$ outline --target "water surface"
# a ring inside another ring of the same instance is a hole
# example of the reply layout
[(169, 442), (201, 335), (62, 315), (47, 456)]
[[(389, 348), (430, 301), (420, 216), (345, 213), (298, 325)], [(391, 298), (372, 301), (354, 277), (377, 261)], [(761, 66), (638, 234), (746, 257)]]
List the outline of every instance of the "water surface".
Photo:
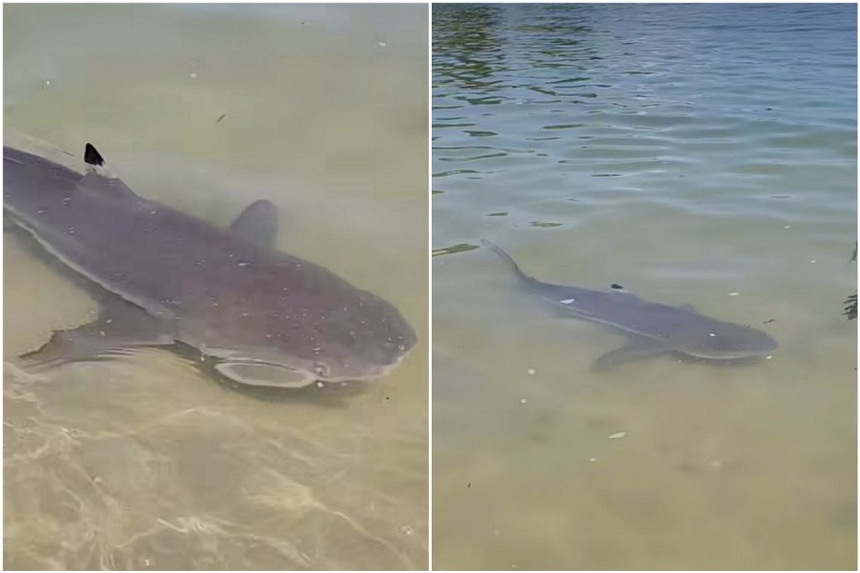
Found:
[[(849, 5), (580, 5), (435, 6), (433, 17), (433, 455), (434, 567), (442, 569), (856, 569), (856, 325), (841, 316), (843, 300), (856, 289), (856, 266), (850, 260), (856, 237), (856, 7)], [(520, 295), (509, 270), (478, 241), (483, 237), (508, 249), (527, 273), (545, 281), (601, 289), (617, 282), (643, 298), (672, 305), (691, 304), (708, 316), (764, 329), (781, 343), (772, 358), (741, 369), (680, 363), (661, 357), (597, 374), (589, 366), (598, 356), (625, 343), (623, 338), (587, 323), (561, 319)]]
[(70, 365), (33, 377), (14, 357), (45, 343), (53, 329), (70, 328), (94, 318), (96, 307), (86, 294), (31, 253), (22, 241), (5, 234), (4, 329), (4, 566), (13, 569), (419, 569), (427, 567), (427, 393), (426, 308), (427, 7), (419, 6), (17, 6), (5, 7), (5, 141), (78, 168), (86, 141), (95, 144), (113, 169), (136, 193), (225, 226), (250, 202), (264, 197), (280, 208), (279, 248), (322, 265), (395, 304), (419, 334), (419, 345), (394, 374), (366, 387), (298, 395), (244, 394), (220, 386), (183, 357), (154, 348), (117, 361)]

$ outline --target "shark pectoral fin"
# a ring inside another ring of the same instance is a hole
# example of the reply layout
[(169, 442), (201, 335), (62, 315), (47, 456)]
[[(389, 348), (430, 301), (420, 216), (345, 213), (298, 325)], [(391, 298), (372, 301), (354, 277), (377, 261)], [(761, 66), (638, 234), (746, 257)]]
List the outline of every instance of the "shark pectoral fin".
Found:
[(594, 370), (607, 370), (624, 363), (652, 357), (666, 352), (670, 350), (661, 341), (645, 338), (634, 338), (627, 345), (608, 352), (596, 359), (593, 365)]
[(247, 207), (235, 220), (230, 227), (232, 232), (259, 246), (266, 248), (272, 248), (275, 242), (278, 226), (276, 207), (270, 202), (266, 200), (258, 200)]
[(92, 361), (103, 360), (111, 357), (130, 354), (134, 347), (171, 345), (175, 342), (166, 324), (149, 315), (143, 310), (121, 299), (115, 298), (104, 304), (98, 319), (74, 329), (55, 331), (50, 340), (38, 350), (24, 354), (20, 358), (33, 366), (46, 368), (76, 361)]

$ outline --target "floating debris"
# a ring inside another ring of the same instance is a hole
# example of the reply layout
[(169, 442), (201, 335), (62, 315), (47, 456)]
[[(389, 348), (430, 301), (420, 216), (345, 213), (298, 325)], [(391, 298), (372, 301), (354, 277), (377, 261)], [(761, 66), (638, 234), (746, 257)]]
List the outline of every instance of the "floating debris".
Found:
[(222, 114), (215, 122), (216, 123), (220, 122), (222, 120), (226, 117), (226, 114)]
[(619, 432), (608, 436), (608, 439), (618, 439), (626, 437), (626, 432)]

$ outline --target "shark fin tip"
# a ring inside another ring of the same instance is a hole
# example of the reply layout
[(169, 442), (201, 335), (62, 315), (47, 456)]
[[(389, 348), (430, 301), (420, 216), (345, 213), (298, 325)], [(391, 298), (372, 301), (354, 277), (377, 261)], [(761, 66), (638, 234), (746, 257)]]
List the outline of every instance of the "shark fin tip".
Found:
[(103, 166), (105, 162), (101, 155), (91, 143), (87, 143), (85, 147), (84, 160), (88, 165), (97, 166)]

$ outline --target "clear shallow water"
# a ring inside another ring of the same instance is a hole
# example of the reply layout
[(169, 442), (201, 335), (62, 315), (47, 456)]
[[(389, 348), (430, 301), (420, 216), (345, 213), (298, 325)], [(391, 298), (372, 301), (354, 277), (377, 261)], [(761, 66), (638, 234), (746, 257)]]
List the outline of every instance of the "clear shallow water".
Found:
[[(319, 263), (396, 304), (418, 333), (427, 332), (426, 200), (427, 110), (427, 7), (199, 6), (18, 6), (5, 7), (5, 141), (78, 168), (85, 141), (94, 142), (115, 172), (138, 193), (225, 226), (251, 201), (266, 197), (280, 208), (279, 248)], [(177, 355), (153, 349), (113, 362), (70, 365), (36, 377), (22, 370), (15, 357), (42, 344), (54, 329), (71, 328), (92, 318), (97, 308), (83, 292), (32, 255), (16, 237), (4, 233), (4, 566), (13, 569), (419, 569), (427, 567), (427, 337), (392, 376), (359, 390), (291, 396), (241, 394), (221, 387)]]
[[(856, 7), (852, 6), (488, 5), (433, 7), (433, 96), (434, 568), (693, 569), (819, 569), (856, 567), (856, 325), (840, 316), (843, 300), (856, 289), (856, 266), (849, 261), (856, 236)], [(677, 305), (689, 303), (708, 316), (763, 328), (781, 343), (773, 358), (741, 369), (652, 359), (598, 374), (590, 370), (591, 361), (625, 341), (588, 323), (562, 320), (521, 296), (508, 269), (488, 249), (478, 249), (481, 237), (507, 248), (527, 273), (545, 281), (601, 288), (617, 282), (648, 300)]]

